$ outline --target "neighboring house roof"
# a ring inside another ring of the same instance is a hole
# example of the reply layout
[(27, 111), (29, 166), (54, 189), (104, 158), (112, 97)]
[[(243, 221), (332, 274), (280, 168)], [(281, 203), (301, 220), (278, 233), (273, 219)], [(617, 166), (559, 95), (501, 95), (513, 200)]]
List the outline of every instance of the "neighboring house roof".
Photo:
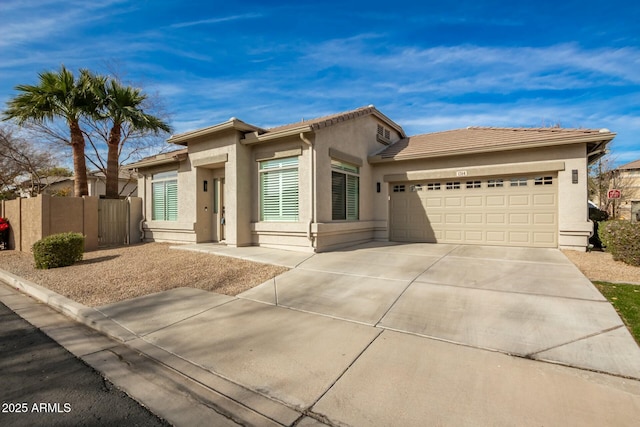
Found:
[(638, 160), (636, 160), (623, 165), (617, 168), (619, 170), (627, 170), (640, 169), (640, 159)]
[[(41, 185), (51, 185), (60, 183), (65, 182), (74, 182), (74, 176), (67, 177), (57, 176), (53, 176), (51, 177), (44, 177), (40, 179)], [(96, 170), (94, 171), (89, 171), (87, 174), (87, 180), (102, 180), (106, 179), (106, 175), (100, 170)], [(136, 179), (135, 172), (129, 170), (121, 169), (119, 172), (119, 180), (123, 180)], [(30, 181), (26, 181), (26, 182), (30, 184)]]
[(134, 163), (122, 166), (129, 170), (147, 167), (177, 162), (181, 161), (187, 157), (188, 149), (184, 147), (183, 149), (175, 150), (170, 152), (157, 154), (152, 156), (146, 157)]
[(503, 151), (518, 149), (577, 143), (592, 143), (589, 149), (590, 161), (604, 154), (604, 145), (615, 137), (615, 134), (606, 129), (597, 130), (589, 129), (537, 128), (505, 128), (483, 127), (470, 127), (468, 128), (420, 135), (404, 138), (386, 148), (369, 159), (373, 163), (377, 162), (392, 161), (477, 153)]

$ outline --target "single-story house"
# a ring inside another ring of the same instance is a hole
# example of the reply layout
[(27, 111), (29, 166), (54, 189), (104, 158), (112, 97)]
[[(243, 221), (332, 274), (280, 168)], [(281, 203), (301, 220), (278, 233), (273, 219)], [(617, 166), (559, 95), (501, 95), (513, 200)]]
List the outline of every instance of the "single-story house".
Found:
[[(74, 190), (74, 177), (50, 176), (41, 178), (38, 184), (40, 188), (40, 193), (44, 194), (62, 196), (73, 196)], [(137, 197), (138, 179), (132, 170), (122, 168), (119, 172), (118, 183), (118, 188), (119, 194), (123, 197)], [(106, 176), (101, 170), (96, 170), (87, 172), (88, 195), (98, 197), (106, 195)], [(20, 197), (31, 197), (30, 187), (32, 186), (32, 181), (27, 181), (22, 184), (24, 188), (20, 193)]]
[(606, 146), (616, 135), (607, 129), (515, 128), (474, 127), (407, 137), (402, 127), (371, 105), (346, 112), (268, 129), (264, 129), (233, 118), (220, 124), (171, 136), (167, 141), (185, 148), (150, 157), (128, 166), (139, 173), (139, 196), (144, 199), (144, 234), (146, 241), (199, 242), (223, 242), (234, 247), (254, 245), (320, 252), (374, 240), (586, 249), (593, 226), (587, 215), (587, 165), (604, 154)]

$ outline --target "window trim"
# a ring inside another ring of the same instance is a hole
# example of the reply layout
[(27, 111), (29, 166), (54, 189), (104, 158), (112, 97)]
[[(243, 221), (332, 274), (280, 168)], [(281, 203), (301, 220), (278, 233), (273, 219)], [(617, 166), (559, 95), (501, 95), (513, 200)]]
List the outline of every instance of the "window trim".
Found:
[[(178, 221), (178, 170), (171, 170), (156, 173), (151, 175), (151, 221)], [(156, 188), (162, 186), (162, 201), (160, 202), (157, 198)], [(162, 203), (162, 206), (156, 206), (157, 203)], [(169, 203), (175, 203), (175, 206), (170, 206)], [(173, 187), (173, 195), (169, 192)], [(161, 215), (157, 215), (161, 209)]]
[[(299, 156), (292, 156), (258, 161), (259, 188), (259, 216), (261, 222), (299, 222), (299, 203), (300, 199), (299, 188)], [(267, 188), (272, 191), (268, 194), (264, 193)], [(267, 196), (271, 199), (266, 201)], [(275, 191), (277, 187), (277, 194)]]
[(450, 181), (445, 183), (445, 189), (448, 190), (456, 190), (461, 189), (461, 182), (459, 181)]
[(545, 176), (539, 176), (534, 178), (534, 186), (553, 185), (553, 176), (547, 176), (549, 175)]
[[(360, 205), (360, 166), (338, 159), (332, 158), (331, 161), (331, 205), (332, 221), (359, 221)], [(342, 196), (340, 201), (344, 200), (344, 206), (336, 206), (338, 198), (334, 193), (335, 187), (334, 174), (344, 175), (344, 194), (339, 195)], [(335, 216), (336, 212), (339, 207), (344, 214), (344, 218)]]
[(510, 187), (521, 187), (528, 186), (528, 179), (525, 177), (512, 177), (514, 178), (510, 178)]

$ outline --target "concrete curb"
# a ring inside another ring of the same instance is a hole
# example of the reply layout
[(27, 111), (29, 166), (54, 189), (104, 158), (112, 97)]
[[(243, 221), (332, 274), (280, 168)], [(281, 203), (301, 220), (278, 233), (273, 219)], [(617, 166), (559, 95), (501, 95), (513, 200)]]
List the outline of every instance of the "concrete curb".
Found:
[(110, 337), (119, 341), (124, 342), (137, 338), (135, 334), (108, 318), (97, 310), (83, 305), (32, 282), (4, 270), (0, 269), (0, 280), (3, 281), (14, 288), (46, 304), (57, 311), (76, 321), (105, 334)]
[[(210, 420), (216, 420), (213, 425), (285, 426), (294, 424), (304, 415), (298, 411), (205, 370), (188, 361), (167, 352), (148, 343), (96, 309), (85, 306), (28, 280), (0, 269), (0, 280), (17, 292), (41, 302), (70, 320), (90, 328), (103, 336), (103, 341), (116, 340), (113, 346), (107, 346), (103, 343), (89, 351), (84, 348), (82, 353), (73, 350), (46, 330), (42, 330), (73, 354), (98, 371), (126, 393), (161, 417), (175, 425), (211, 425)], [(313, 420), (318, 426), (323, 424)]]

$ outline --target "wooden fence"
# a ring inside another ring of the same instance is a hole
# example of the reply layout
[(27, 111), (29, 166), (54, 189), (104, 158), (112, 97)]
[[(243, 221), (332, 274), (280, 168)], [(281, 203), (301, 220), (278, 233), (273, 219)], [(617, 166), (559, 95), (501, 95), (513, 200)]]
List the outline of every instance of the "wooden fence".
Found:
[[(101, 200), (97, 197), (54, 197), (47, 195), (40, 195), (33, 198), (23, 198), (0, 202), (0, 216), (5, 217), (9, 220), (11, 230), (9, 236), (9, 248), (30, 253), (32, 244), (42, 238), (50, 235), (65, 232), (75, 232), (82, 233), (85, 237), (85, 251), (96, 250), (100, 245), (100, 204)], [(136, 243), (140, 242), (140, 234), (137, 227), (142, 217), (142, 199), (135, 197), (131, 197), (124, 201), (127, 205), (128, 218), (125, 225), (127, 236), (122, 236), (120, 231), (114, 233), (118, 237), (117, 241), (123, 243), (104, 243), (108, 244), (117, 244)], [(110, 239), (109, 221), (105, 219), (106, 223), (103, 233)]]

